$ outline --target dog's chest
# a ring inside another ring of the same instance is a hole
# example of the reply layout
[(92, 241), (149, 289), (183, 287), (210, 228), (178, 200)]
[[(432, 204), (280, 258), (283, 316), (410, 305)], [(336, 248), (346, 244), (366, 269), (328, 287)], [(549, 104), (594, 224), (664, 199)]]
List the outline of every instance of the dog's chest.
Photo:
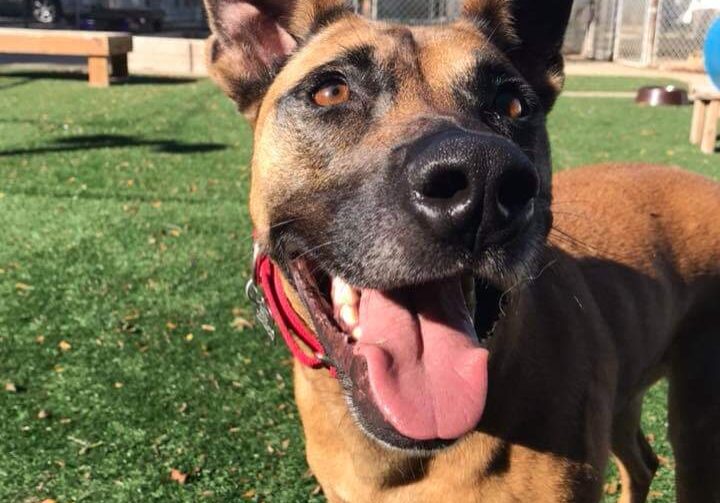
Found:
[[(429, 461), (420, 460), (384, 463), (335, 472), (333, 476), (323, 477), (318, 473), (329, 502), (367, 503), (387, 503), (457, 501), (472, 503), (493, 502), (499, 503), (532, 501), (542, 503), (597, 501), (600, 489), (597, 477), (587, 467), (545, 454), (534, 452), (519, 446), (501, 446), (500, 452), (487, 452), (492, 440), (478, 438), (469, 441), (465, 446)], [(325, 471), (326, 467), (318, 466), (315, 471)]]
[[(414, 503), (452, 501), (465, 502), (584, 502), (598, 501), (602, 477), (586, 465), (519, 444), (514, 445), (482, 433), (472, 434), (459, 444), (430, 458), (412, 457), (380, 447), (369, 439), (355, 426), (334, 380), (321, 378), (317, 373), (296, 366), (296, 394), (306, 437), (307, 459), (312, 470), (330, 502)], [(311, 381), (313, 392), (309, 394)]]

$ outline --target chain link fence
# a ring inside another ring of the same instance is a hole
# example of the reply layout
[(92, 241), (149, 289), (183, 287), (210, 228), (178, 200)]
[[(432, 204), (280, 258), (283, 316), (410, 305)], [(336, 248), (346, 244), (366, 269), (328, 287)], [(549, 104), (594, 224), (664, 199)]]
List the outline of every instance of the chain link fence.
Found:
[(651, 19), (651, 3), (658, 0), (619, 0), (617, 29), (615, 42), (614, 59), (621, 62), (639, 65), (650, 65), (652, 52), (649, 42), (650, 27), (654, 25)]
[[(690, 0), (660, 0), (658, 8), (656, 30), (656, 36), (653, 49), (653, 64), (661, 65), (668, 63), (676, 63), (692, 65), (696, 62), (701, 61), (703, 44), (708, 30), (714, 19), (720, 15), (720, 11), (712, 9), (697, 9), (693, 7), (703, 7), (703, 3)], [(715, 3), (720, 7), (720, 2)]]
[(701, 66), (704, 39), (711, 24), (720, 14), (720, 3), (713, 0), (619, 0), (619, 4), (614, 57), (617, 61), (643, 66), (676, 66), (697, 67)]
[[(702, 45), (708, 29), (714, 19), (720, 15), (720, 0), (576, 0), (566, 38), (565, 52), (583, 55), (588, 58), (608, 60), (613, 59), (623, 63), (641, 66), (700, 66)], [(447, 22), (457, 18), (464, 0), (354, 0), (357, 11), (373, 19), (414, 24), (427, 24)]]
[(460, 11), (462, 0), (354, 0), (357, 11), (373, 19), (398, 22), (409, 24), (429, 24), (447, 22), (456, 18)]
[(608, 60), (612, 57), (614, 46), (617, 9), (617, 0), (574, 0), (570, 20), (566, 34), (564, 50), (565, 54), (574, 54), (593, 59)]

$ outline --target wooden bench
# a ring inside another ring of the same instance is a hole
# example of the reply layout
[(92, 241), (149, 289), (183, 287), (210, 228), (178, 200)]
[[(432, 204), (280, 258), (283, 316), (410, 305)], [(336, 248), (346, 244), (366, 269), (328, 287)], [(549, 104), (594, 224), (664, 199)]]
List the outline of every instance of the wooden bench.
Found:
[(44, 55), (83, 56), (88, 58), (89, 86), (105, 87), (110, 84), (110, 77), (119, 78), (124, 78), (128, 76), (127, 53), (132, 50), (132, 36), (126, 33), (116, 32), (99, 32), (60, 30), (48, 30), (0, 28), (0, 53)]
[(695, 145), (700, 145), (702, 152), (709, 154), (713, 154), (716, 150), (718, 127), (718, 121), (720, 118), (720, 91), (708, 88), (696, 89), (692, 92), (691, 97), (694, 101), (694, 107), (691, 125), (690, 142)]

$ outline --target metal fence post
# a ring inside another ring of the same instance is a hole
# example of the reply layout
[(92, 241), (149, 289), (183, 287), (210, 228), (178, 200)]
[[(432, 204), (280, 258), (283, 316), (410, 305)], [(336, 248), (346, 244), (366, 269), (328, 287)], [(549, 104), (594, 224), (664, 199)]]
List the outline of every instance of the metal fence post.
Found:
[(640, 63), (644, 66), (649, 66), (653, 63), (653, 58), (656, 35), (658, 12), (658, 4), (659, 0), (649, 0), (647, 7), (642, 44)]
[(665, 5), (664, 4), (665, 0), (659, 0), (656, 9), (654, 31), (653, 45), (653, 49), (651, 57), (651, 65), (656, 65), (658, 61), (659, 57), (659, 52), (660, 42), (659, 38), (662, 32), (662, 25)]
[(622, 36), (622, 24), (624, 12), (624, 0), (619, 0), (617, 6), (617, 11), (616, 22), (614, 27), (615, 33), (613, 48), (613, 60), (617, 60), (620, 56), (620, 47)]

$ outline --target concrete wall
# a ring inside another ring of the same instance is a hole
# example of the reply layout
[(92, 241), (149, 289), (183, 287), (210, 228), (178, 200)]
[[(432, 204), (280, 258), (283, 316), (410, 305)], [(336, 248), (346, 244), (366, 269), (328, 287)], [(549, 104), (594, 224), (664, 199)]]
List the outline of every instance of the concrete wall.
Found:
[(177, 38), (151, 37), (133, 36), (133, 50), (128, 56), (129, 71), (131, 75), (144, 75), (190, 77), (202, 77), (207, 76), (207, 70), (205, 62), (205, 40)]

